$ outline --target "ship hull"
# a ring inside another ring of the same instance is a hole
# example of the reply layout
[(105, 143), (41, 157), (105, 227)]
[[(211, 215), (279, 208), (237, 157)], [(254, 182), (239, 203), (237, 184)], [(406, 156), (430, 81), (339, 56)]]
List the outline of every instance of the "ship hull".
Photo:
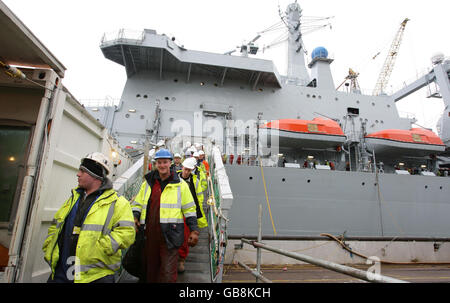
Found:
[(229, 214), (228, 235), (256, 235), (258, 226), (257, 222), (258, 204), (263, 204), (263, 235), (275, 235), (317, 236), (322, 233), (339, 234), (346, 232), (347, 236), (387, 237), (391, 236), (416, 237), (448, 237), (450, 228), (448, 217), (450, 210), (449, 192), (450, 178), (404, 175), (380, 174), (378, 183), (375, 173), (338, 171), (323, 171), (311, 169), (264, 167), (263, 171), (273, 222), (271, 220), (260, 167), (254, 166), (225, 165), (234, 199)]

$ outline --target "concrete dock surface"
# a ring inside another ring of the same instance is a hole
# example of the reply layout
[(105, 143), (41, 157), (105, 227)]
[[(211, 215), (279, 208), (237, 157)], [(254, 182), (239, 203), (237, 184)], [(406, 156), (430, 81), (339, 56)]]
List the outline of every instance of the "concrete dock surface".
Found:
[[(275, 283), (367, 283), (367, 282), (356, 278), (313, 265), (306, 265), (301, 264), (297, 265), (262, 265), (261, 270), (264, 277)], [(414, 283), (450, 283), (450, 265), (428, 265), (430, 264), (395, 265), (381, 264), (380, 269), (380, 274), (386, 276)], [(223, 283), (254, 283), (257, 279), (243, 268), (236, 264), (224, 264)], [(366, 271), (372, 266), (370, 265), (351, 265), (351, 267)], [(250, 268), (255, 269), (256, 264), (247, 264)]]

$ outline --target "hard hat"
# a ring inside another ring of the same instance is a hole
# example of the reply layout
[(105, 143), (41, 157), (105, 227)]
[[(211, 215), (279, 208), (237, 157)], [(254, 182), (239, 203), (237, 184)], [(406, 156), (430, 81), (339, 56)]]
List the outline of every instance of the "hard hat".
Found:
[(204, 155), (205, 154), (203, 150), (199, 150), (201, 151), (198, 151), (199, 156), (200, 155)]
[(161, 149), (157, 151), (154, 158), (155, 160), (158, 159), (173, 159), (172, 155), (170, 151), (166, 149)]
[(191, 157), (192, 158), (188, 158), (183, 161), (182, 166), (187, 168), (190, 169), (194, 169), (197, 163), (197, 160), (195, 158)]
[(81, 159), (80, 169), (82, 169), (95, 178), (102, 179), (108, 175), (110, 170), (109, 165), (109, 159), (103, 154), (99, 152), (93, 152)]
[(191, 146), (189, 150), (192, 152), (196, 152), (198, 150), (193, 146)]
[(160, 140), (157, 144), (157, 147), (161, 147), (165, 145), (165, 144), (164, 140)]
[(200, 143), (194, 143), (195, 148), (198, 149), (202, 146), (201, 145)]
[(199, 154), (196, 150), (193, 155), (193, 157), (199, 157)]
[(181, 158), (181, 155), (179, 153), (175, 153), (174, 158), (178, 158), (176, 157)]
[(191, 157), (191, 153), (189, 149), (187, 151), (186, 149), (185, 156), (186, 157)]

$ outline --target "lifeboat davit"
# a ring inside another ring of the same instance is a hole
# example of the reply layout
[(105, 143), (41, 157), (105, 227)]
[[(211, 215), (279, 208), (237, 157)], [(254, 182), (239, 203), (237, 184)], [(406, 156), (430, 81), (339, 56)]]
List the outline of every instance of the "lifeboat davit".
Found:
[(337, 122), (331, 119), (315, 118), (313, 120), (285, 119), (275, 120), (260, 126), (260, 136), (263, 143), (268, 142), (266, 143), (277, 144), (273, 141), (279, 140), (278, 144), (280, 147), (303, 148), (320, 148), (318, 149), (335, 148), (341, 145), (345, 140), (345, 135)]
[(445, 146), (440, 138), (432, 131), (420, 128), (413, 128), (409, 130), (389, 129), (376, 132), (366, 135), (366, 142), (369, 150), (374, 150), (376, 154), (399, 154), (411, 156), (424, 156), (445, 151)]

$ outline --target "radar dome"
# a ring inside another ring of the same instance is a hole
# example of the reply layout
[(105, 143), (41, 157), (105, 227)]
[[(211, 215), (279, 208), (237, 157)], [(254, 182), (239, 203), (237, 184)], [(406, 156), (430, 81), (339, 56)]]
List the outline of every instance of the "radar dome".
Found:
[(311, 55), (312, 59), (319, 58), (327, 58), (328, 56), (328, 52), (326, 48), (321, 46), (320, 46), (318, 47), (317, 47), (313, 50)]

